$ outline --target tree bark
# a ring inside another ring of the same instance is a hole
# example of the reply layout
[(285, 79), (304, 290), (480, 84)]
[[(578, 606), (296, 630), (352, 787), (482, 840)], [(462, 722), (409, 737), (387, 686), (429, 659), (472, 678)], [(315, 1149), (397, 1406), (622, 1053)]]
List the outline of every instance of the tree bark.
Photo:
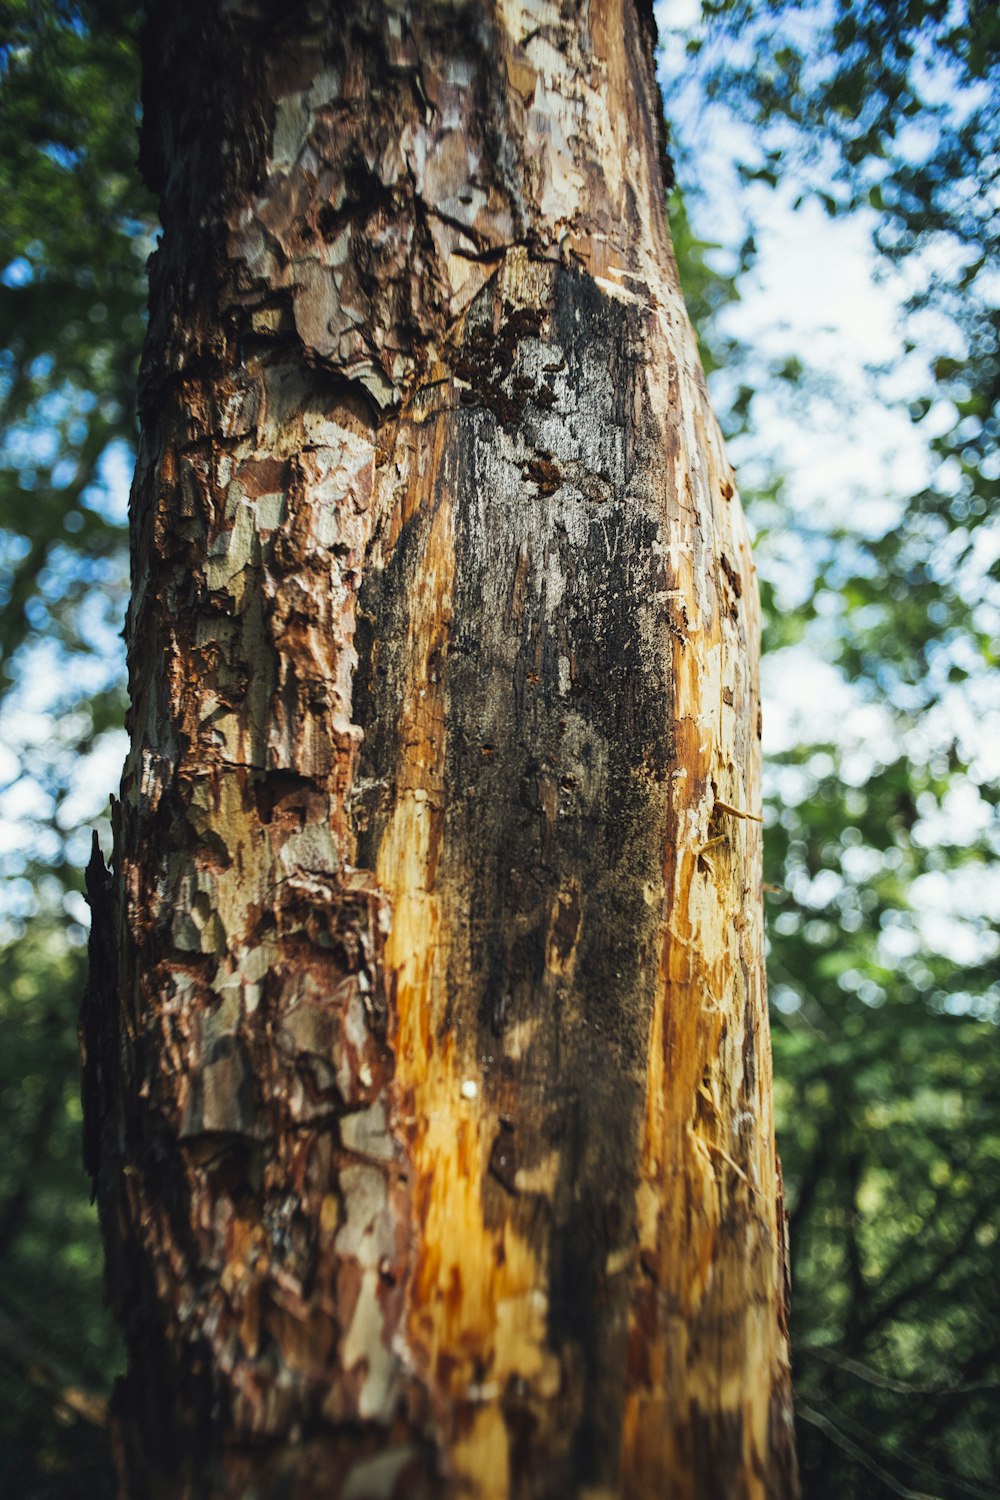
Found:
[(96, 955), (84, 1018), (89, 1144), (130, 1371), (116, 1399), (126, 1488), (131, 1496), (518, 1497), (785, 1497), (794, 1494), (783, 1240), (762, 960), (756, 592), (746, 533), (679, 292), (664, 214), (663, 145), (646, 0), (373, 0), (279, 5), (270, 0), (189, 0), (150, 9), (142, 165), (163, 206), (140, 395), (142, 443), (132, 497), (131, 746), (115, 821), (113, 889), (94, 871)]

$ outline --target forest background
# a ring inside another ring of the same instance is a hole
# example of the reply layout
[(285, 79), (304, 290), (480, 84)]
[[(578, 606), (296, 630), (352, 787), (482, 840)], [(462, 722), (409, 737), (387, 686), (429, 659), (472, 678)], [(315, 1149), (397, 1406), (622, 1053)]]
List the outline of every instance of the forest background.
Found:
[[(688, 303), (754, 531), (765, 614), (767, 912), (779, 1135), (791, 1224), (795, 1377), (802, 1486), (807, 1498), (1000, 1496), (1000, 1277), (1000, 1140), (998, 782), (1000, 770), (1000, 532), (996, 520), (1000, 465), (1000, 9), (985, 0), (671, 0), (659, 7), (664, 91), (678, 183), (667, 205)], [(0, 1492), (34, 1500), (113, 1495), (103, 1405), (122, 1356), (102, 1298), (100, 1241), (81, 1162), (77, 1027), (88, 921), (80, 874), (121, 766), (124, 693), (120, 631), (128, 585), (125, 498), (135, 450), (134, 387), (156, 213), (138, 178), (139, 26), (125, 0), (2, 0), (0, 33), (0, 1133)], [(893, 331), (876, 364), (823, 324), (838, 321), (835, 278), (808, 254), (826, 233), (862, 266), (864, 299)], [(785, 314), (796, 280), (816, 306), (810, 333)], [(773, 247), (811, 225), (797, 263)]]

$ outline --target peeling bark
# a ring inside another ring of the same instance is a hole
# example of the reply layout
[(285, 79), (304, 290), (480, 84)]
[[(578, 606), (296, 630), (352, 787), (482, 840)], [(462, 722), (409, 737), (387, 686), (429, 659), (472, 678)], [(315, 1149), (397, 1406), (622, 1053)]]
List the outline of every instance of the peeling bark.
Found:
[(131, 745), (115, 820), (114, 887), (93, 867), (96, 944), (83, 1024), (88, 1141), (130, 1368), (117, 1400), (125, 1492), (136, 1496), (455, 1497), (531, 1500), (794, 1495), (784, 1261), (762, 965), (756, 592), (745, 529), (684, 312), (662, 209), (664, 162), (650, 14), (633, 0), (271, 4), (271, 0), (190, 0), (152, 10), (147, 39), (143, 164), (163, 207), (140, 396), (143, 436), (132, 498)]

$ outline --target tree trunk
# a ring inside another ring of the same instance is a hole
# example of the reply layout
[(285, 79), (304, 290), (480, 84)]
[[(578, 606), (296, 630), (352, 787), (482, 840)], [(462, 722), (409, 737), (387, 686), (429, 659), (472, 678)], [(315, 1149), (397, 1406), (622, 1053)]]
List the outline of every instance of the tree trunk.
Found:
[(150, 9), (142, 165), (163, 206), (140, 398), (143, 435), (132, 500), (131, 747), (115, 822), (114, 885), (94, 866), (95, 958), (84, 1018), (88, 1139), (130, 1369), (118, 1398), (122, 1464), (131, 1496), (472, 1497), (476, 1500), (791, 1496), (794, 1492), (783, 1246), (762, 962), (756, 595), (747, 538), (683, 307), (664, 218), (663, 141), (646, 0), (179, 1)]

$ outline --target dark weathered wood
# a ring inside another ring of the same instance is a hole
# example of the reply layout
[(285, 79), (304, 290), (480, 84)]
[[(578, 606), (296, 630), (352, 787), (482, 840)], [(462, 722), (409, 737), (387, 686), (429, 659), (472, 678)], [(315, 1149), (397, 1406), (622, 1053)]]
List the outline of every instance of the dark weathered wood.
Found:
[(663, 158), (649, 16), (631, 0), (568, 4), (184, 2), (150, 11), (143, 162), (163, 206), (141, 390), (143, 437), (132, 502), (134, 592), (129, 621), (132, 742), (114, 840), (118, 977), (95, 976), (86, 1012), (88, 1137), (130, 1364), (117, 1412), (132, 1495), (513, 1498), (793, 1495), (783, 1255), (761, 954), (756, 601), (746, 536), (678, 290), (663, 212)]

